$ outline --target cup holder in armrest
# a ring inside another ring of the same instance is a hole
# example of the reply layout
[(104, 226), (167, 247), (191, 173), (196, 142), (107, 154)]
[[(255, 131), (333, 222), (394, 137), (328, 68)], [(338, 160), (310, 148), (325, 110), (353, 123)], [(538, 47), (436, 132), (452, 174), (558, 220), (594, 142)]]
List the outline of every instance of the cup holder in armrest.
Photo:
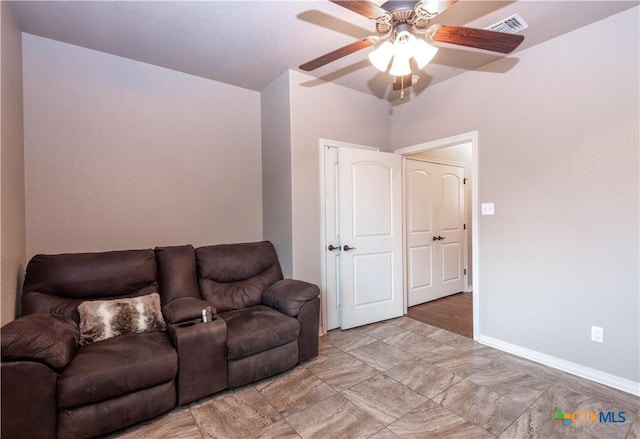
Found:
[(183, 328), (192, 326), (196, 324), (196, 322), (192, 321), (190, 322), (186, 322), (178, 324), (178, 327)]

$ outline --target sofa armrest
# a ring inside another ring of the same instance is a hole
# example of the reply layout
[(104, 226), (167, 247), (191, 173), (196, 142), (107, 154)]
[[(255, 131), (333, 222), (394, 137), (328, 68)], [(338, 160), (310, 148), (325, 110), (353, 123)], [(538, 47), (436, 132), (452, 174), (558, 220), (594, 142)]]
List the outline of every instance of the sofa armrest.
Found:
[(317, 297), (320, 293), (319, 289), (316, 285), (302, 281), (290, 279), (285, 279), (275, 283), (265, 290), (262, 297), (262, 303), (283, 313), (292, 317), (297, 317), (302, 307), (308, 302)]
[(0, 364), (0, 385), (1, 393), (0, 416), (0, 437), (5, 438), (23, 438), (56, 439), (56, 428), (58, 413), (56, 402), (56, 389), (58, 373), (45, 364), (32, 361), (11, 361)]
[(203, 317), (202, 316), (202, 310), (206, 308), (210, 308), (212, 314), (216, 314), (216, 309), (208, 302), (204, 300), (190, 297), (181, 297), (170, 302), (162, 307), (162, 313), (169, 322), (174, 324)]
[(36, 313), (21, 317), (5, 325), (0, 331), (2, 362), (24, 360), (41, 362), (56, 370), (60, 370), (67, 366), (73, 357), (78, 346), (79, 336), (79, 329), (77, 323), (70, 318), (55, 314), (41, 313)]

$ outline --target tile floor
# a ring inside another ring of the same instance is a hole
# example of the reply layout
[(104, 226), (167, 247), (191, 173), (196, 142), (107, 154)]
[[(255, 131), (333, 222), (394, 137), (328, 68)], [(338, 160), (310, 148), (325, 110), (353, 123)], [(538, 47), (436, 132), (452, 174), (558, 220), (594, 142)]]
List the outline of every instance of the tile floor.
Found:
[[(346, 331), (334, 330), (321, 338), (319, 356), (275, 377), (216, 395), (176, 409), (156, 419), (109, 436), (113, 438), (368, 438), (376, 439), (397, 438), (569, 438), (640, 439), (640, 398), (510, 355), (474, 342), (470, 339), (408, 318), (403, 317)], [(625, 423), (571, 423), (564, 427), (553, 419), (558, 407), (568, 413), (579, 410), (624, 412)]]

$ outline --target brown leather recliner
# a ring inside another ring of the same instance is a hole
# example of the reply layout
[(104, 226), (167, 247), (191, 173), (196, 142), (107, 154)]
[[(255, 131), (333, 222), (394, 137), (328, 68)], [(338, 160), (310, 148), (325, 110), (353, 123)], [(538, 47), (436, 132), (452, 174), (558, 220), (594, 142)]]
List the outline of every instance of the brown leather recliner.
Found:
[(319, 290), (316, 285), (292, 279), (284, 280), (275, 249), (270, 242), (199, 247), (196, 251), (198, 280), (202, 298), (214, 306), (220, 318), (227, 324), (228, 387), (237, 387), (276, 374), (292, 367), (297, 363), (316, 356), (318, 352), (319, 304)]
[[(191, 373), (179, 373), (178, 394), (179, 404), (190, 402), (208, 393), (204, 388), (220, 390), (220, 376), (211, 373), (213, 364), (216, 371), (226, 370), (226, 387), (237, 387), (284, 371), (318, 354), (319, 312), (319, 290), (317, 286), (306, 282), (283, 278), (276, 251), (270, 241), (208, 246), (195, 249), (190, 246), (156, 248), (162, 295), (166, 301), (163, 310), (169, 324), (169, 330), (179, 351), (181, 370), (184, 360), (200, 357), (199, 361), (186, 364)], [(212, 323), (200, 324), (201, 312), (205, 306), (210, 306), (214, 314)], [(223, 352), (224, 357), (215, 359), (209, 354), (213, 351)], [(186, 346), (188, 340), (193, 346)]]
[(107, 433), (153, 417), (170, 410), (176, 403), (175, 379), (178, 367), (177, 354), (167, 333), (158, 331), (125, 335), (82, 346), (78, 345), (80, 319), (77, 308), (82, 301), (142, 296), (158, 291), (156, 258), (153, 250), (132, 250), (100, 253), (45, 255), (34, 256), (27, 266), (22, 302), (22, 317), (2, 327), (2, 437), (70, 438), (91, 437)]
[[(2, 437), (22, 438), (91, 437), (114, 431), (158, 415), (174, 407), (214, 393), (227, 387), (235, 387), (276, 374), (316, 355), (318, 351), (319, 291), (318, 286), (295, 280), (284, 280), (275, 250), (270, 242), (208, 246), (195, 249), (191, 245), (115, 252), (34, 256), (28, 264), (22, 299), (23, 316), (2, 327), (1, 400)], [(84, 301), (143, 296), (159, 290), (167, 330), (124, 335), (86, 345), (79, 345), (78, 305)], [(212, 323), (202, 323), (202, 308), (212, 310)]]

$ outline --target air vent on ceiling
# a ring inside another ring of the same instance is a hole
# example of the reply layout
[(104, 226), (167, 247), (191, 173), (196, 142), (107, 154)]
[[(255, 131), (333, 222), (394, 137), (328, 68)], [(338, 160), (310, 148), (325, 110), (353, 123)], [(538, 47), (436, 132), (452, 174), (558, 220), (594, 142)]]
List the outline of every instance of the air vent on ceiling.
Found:
[(528, 24), (524, 21), (522, 17), (517, 14), (513, 15), (485, 28), (487, 30), (506, 33), (516, 33), (528, 28)]

